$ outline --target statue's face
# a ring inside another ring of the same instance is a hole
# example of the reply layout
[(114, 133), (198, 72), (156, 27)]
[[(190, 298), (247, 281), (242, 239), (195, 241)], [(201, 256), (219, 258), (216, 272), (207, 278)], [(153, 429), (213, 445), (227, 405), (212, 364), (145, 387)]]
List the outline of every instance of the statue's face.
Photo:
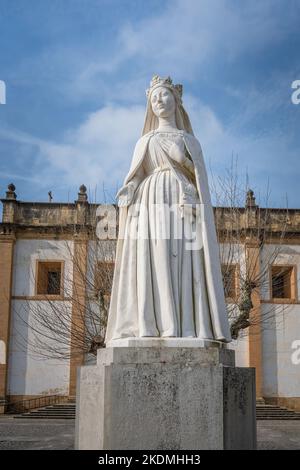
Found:
[(162, 118), (168, 117), (174, 114), (176, 105), (174, 96), (172, 92), (166, 87), (160, 87), (155, 88), (151, 95), (151, 103), (152, 109), (154, 113), (157, 117), (164, 117)]

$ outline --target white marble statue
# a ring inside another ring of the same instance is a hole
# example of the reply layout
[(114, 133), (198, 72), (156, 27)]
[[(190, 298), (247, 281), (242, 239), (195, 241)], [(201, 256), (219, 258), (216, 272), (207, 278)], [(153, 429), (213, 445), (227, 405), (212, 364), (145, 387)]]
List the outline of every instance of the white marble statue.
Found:
[[(106, 342), (116, 339), (134, 337), (177, 337), (209, 339), (227, 342), (231, 340), (223, 287), (217, 238), (205, 166), (200, 145), (193, 133), (189, 118), (181, 103), (182, 86), (173, 84), (171, 79), (154, 76), (147, 92), (148, 101), (143, 134), (136, 145), (130, 170), (117, 196), (119, 209), (119, 238), (117, 243), (116, 262), (106, 336)], [(178, 223), (190, 227), (202, 239), (200, 244), (188, 244), (186, 238), (177, 236)], [(200, 207), (200, 211), (195, 211), (195, 207)]]

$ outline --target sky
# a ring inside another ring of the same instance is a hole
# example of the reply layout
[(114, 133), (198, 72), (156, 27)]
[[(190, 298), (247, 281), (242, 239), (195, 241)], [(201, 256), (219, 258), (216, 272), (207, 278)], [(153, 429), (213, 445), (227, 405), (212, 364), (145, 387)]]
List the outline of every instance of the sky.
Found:
[(259, 204), (271, 207), (300, 207), (299, 177), (300, 173), (300, 106), (292, 102), (292, 82), (300, 79), (300, 0), (40, 0), (0, 0), (0, 79), (6, 84), (6, 104), (0, 104), (0, 196), (4, 196), (8, 184), (14, 182), (19, 201), (47, 201), (50, 189), (55, 202), (75, 201), (80, 184), (86, 184), (91, 201), (111, 203), (129, 168), (135, 143), (141, 135), (146, 105), (145, 91), (153, 75), (171, 76), (175, 83), (183, 83), (183, 99), (195, 133), (202, 146), (210, 181), (226, 178), (233, 161), (241, 186), (248, 184), (255, 192)]

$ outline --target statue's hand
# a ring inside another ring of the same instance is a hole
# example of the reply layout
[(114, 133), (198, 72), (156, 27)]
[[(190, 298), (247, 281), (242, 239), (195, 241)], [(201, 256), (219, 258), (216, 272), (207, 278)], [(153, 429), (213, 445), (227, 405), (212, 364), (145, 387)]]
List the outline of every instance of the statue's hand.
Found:
[(118, 205), (119, 207), (123, 207), (128, 206), (131, 202), (132, 201), (135, 189), (135, 186), (133, 182), (130, 182), (124, 186), (120, 189), (116, 195), (116, 199), (118, 200)]
[(182, 164), (184, 163), (186, 159), (184, 142), (182, 138), (177, 140), (170, 146), (169, 153), (170, 157), (175, 161), (180, 164)]

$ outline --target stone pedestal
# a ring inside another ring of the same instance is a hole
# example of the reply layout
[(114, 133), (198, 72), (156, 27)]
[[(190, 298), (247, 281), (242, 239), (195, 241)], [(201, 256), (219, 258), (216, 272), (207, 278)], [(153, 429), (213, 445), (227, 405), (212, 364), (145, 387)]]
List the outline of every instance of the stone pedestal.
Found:
[(234, 363), (234, 351), (227, 349), (222, 343), (192, 339), (150, 339), (128, 339), (111, 342), (107, 348), (98, 351), (97, 365), (80, 367), (78, 371), (76, 425), (76, 449), (123, 450), (125, 449), (150, 450), (256, 449), (255, 394), (255, 378), (254, 369), (246, 368), (235, 368)]

